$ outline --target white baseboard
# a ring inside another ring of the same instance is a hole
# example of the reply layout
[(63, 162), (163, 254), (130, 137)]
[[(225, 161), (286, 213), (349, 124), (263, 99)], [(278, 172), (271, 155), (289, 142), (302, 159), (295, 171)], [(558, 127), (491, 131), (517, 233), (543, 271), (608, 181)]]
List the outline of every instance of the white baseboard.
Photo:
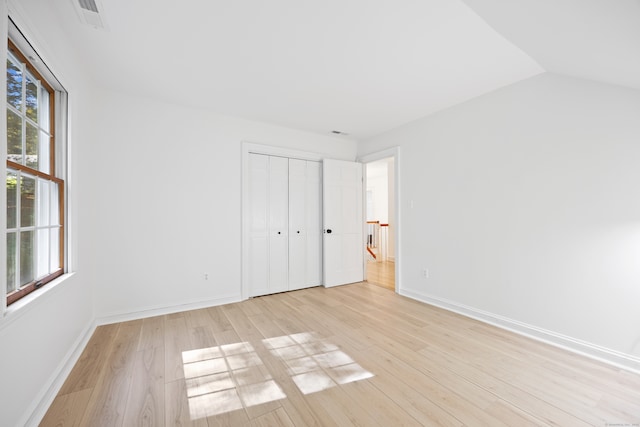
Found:
[(172, 306), (149, 309), (128, 313), (115, 314), (97, 318), (87, 327), (76, 341), (51, 378), (41, 395), (35, 398), (33, 406), (27, 411), (20, 425), (29, 426), (38, 426), (78, 360), (97, 326), (119, 322), (139, 319), (178, 312), (203, 308), (241, 301), (238, 295), (228, 297)]
[(94, 321), (85, 328), (61, 362), (59, 366), (50, 378), (48, 382), (48, 386), (43, 387), (43, 391), (33, 399), (34, 405), (27, 410), (22, 422), (18, 425), (31, 426), (38, 426), (63, 385), (66, 379), (77, 362), (97, 326)]
[(193, 310), (227, 304), (242, 301), (239, 294), (230, 296), (207, 300), (169, 306), (146, 308), (134, 312), (118, 313), (114, 313), (99, 317), (95, 320), (97, 325), (102, 325), (134, 320), (175, 313), (183, 311)]
[(469, 317), (518, 334), (597, 360), (635, 373), (640, 373), (640, 358), (603, 347), (531, 325), (470, 307), (448, 300), (403, 288), (399, 293), (404, 296)]

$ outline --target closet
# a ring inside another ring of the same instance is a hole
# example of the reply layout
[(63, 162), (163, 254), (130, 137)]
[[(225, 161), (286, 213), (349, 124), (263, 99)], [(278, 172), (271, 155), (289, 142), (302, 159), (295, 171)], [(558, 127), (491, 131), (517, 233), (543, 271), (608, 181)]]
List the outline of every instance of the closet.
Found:
[(249, 243), (249, 261), (248, 272), (249, 296), (252, 297), (320, 285), (322, 281), (322, 220), (321, 163), (313, 161), (249, 153), (249, 195), (248, 199)]

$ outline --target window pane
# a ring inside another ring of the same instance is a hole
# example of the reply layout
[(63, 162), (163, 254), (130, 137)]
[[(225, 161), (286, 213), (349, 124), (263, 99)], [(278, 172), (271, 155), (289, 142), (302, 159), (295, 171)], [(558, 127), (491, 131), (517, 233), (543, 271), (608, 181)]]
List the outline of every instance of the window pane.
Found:
[(20, 233), (20, 287), (33, 281), (35, 277), (34, 264), (35, 247), (34, 240), (35, 235), (34, 231), (26, 231)]
[(50, 221), (50, 182), (42, 179), (38, 179), (38, 196), (37, 200), (38, 204), (38, 212), (36, 226), (48, 226)]
[(60, 268), (60, 238), (61, 228), (55, 228), (51, 230), (51, 240), (50, 245), (51, 243), (50, 253), (51, 251), (50, 260), (50, 272), (54, 272)]
[(39, 112), (39, 116), (38, 121), (40, 128), (45, 130), (50, 131), (49, 122), (49, 93), (44, 86), (40, 87)]
[(49, 174), (50, 172), (50, 137), (46, 132), (40, 131), (39, 148), (40, 146), (39, 155), (39, 165), (38, 169), (42, 172)]
[[(5, 234), (7, 249), (6, 289), (11, 295), (12, 303), (34, 289), (34, 282), (65, 268), (65, 236), (63, 224), (64, 201), (59, 199), (63, 197), (64, 182), (55, 177), (56, 171), (61, 177), (66, 175), (66, 163), (64, 158), (53, 160), (59, 152), (64, 154), (66, 142), (66, 96), (53, 77), (51, 87), (45, 77), (50, 75), (45, 65), (28, 55), (22, 55), (17, 48), (23, 40), (16, 30), (17, 43), (10, 37), (6, 56), (6, 134), (7, 147), (5, 152), (6, 160), (6, 223)], [(56, 113), (59, 95), (63, 113), (59, 122)], [(54, 128), (59, 123), (61, 131), (54, 137)]]
[(22, 164), (22, 118), (18, 115), (7, 109), (7, 152), (8, 156), (7, 159)]
[(38, 139), (38, 129), (34, 126), (27, 122), (26, 127), (26, 165), (34, 169), (38, 169), (38, 150), (39, 146)]
[(38, 120), (38, 82), (34, 77), (27, 73), (26, 78), (26, 113), (27, 117), (37, 122)]
[(58, 184), (54, 182), (50, 182), (51, 190), (51, 196), (50, 200), (51, 206), (51, 220), (50, 224), (55, 225), (60, 225), (60, 216), (59, 195), (59, 191)]
[(37, 265), (37, 272), (36, 277), (43, 277), (49, 273), (49, 254), (50, 244), (49, 239), (51, 230), (47, 228), (45, 229), (41, 229), (37, 231)]
[(22, 101), (22, 75), (21, 68), (9, 57), (7, 60), (7, 102), (14, 107), (19, 110), (21, 109)]
[(27, 227), (35, 225), (35, 217), (34, 213), (35, 207), (35, 179), (24, 175), (21, 175), (21, 200), (20, 227)]
[(16, 288), (15, 281), (16, 283), (16, 255), (17, 251), (16, 244), (16, 233), (8, 233), (7, 236), (7, 293), (13, 292)]
[(15, 172), (8, 171), (6, 180), (7, 194), (7, 229), (15, 228), (17, 225), (17, 190), (18, 178)]

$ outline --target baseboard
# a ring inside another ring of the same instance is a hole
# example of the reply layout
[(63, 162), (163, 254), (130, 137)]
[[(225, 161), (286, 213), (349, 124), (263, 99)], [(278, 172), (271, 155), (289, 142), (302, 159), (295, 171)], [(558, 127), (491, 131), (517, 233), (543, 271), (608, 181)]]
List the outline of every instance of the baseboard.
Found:
[(20, 425), (29, 426), (38, 426), (73, 368), (77, 362), (97, 326), (119, 322), (197, 309), (241, 301), (240, 296), (231, 296), (222, 298), (172, 306), (149, 309), (134, 312), (115, 314), (97, 318), (86, 327), (58, 367), (42, 393), (34, 399), (35, 404), (27, 410)]
[(578, 354), (597, 360), (628, 371), (640, 374), (640, 358), (603, 347), (531, 325), (470, 307), (448, 300), (406, 289), (401, 289), (400, 294), (407, 297), (486, 323)]
[(80, 335), (61, 362), (48, 382), (48, 386), (45, 386), (41, 394), (33, 399), (34, 405), (27, 410), (23, 419), (18, 425), (31, 426), (35, 427), (39, 425), (56, 396), (62, 387), (66, 379), (77, 362), (97, 326), (95, 322), (91, 322)]
[(168, 306), (146, 308), (134, 312), (118, 313), (113, 313), (98, 317), (96, 320), (96, 325), (103, 325), (127, 321), (141, 319), (149, 317), (158, 316), (180, 312), (205, 308), (232, 303), (238, 302), (242, 300), (240, 295), (229, 296), (208, 300)]

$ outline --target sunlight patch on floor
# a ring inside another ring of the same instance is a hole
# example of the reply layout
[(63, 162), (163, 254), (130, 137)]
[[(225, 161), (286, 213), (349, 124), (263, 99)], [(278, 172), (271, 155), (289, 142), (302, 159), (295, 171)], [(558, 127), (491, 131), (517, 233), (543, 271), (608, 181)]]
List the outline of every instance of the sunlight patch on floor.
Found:
[(333, 387), (338, 384), (343, 384), (372, 377), (373, 375), (361, 367), (335, 345), (323, 339), (314, 333), (300, 333), (284, 337), (280, 337), (263, 340), (263, 342), (273, 355), (282, 359), (288, 367), (288, 372), (296, 385), (303, 394), (308, 394), (324, 390)]
[(278, 384), (274, 381), (251, 344), (246, 342), (231, 344), (182, 352), (184, 372), (191, 419), (198, 419), (216, 415), (285, 398), (286, 396)]
[[(286, 398), (284, 391), (268, 370), (253, 344), (245, 341), (231, 344), (186, 351), (182, 353), (184, 375), (191, 419), (195, 420)], [(267, 350), (272, 357), (284, 364), (293, 382), (303, 394), (315, 393), (338, 385), (370, 378), (374, 375), (365, 370), (336, 345), (324, 339), (313, 331), (264, 339), (255, 345), (262, 346), (261, 350)]]

